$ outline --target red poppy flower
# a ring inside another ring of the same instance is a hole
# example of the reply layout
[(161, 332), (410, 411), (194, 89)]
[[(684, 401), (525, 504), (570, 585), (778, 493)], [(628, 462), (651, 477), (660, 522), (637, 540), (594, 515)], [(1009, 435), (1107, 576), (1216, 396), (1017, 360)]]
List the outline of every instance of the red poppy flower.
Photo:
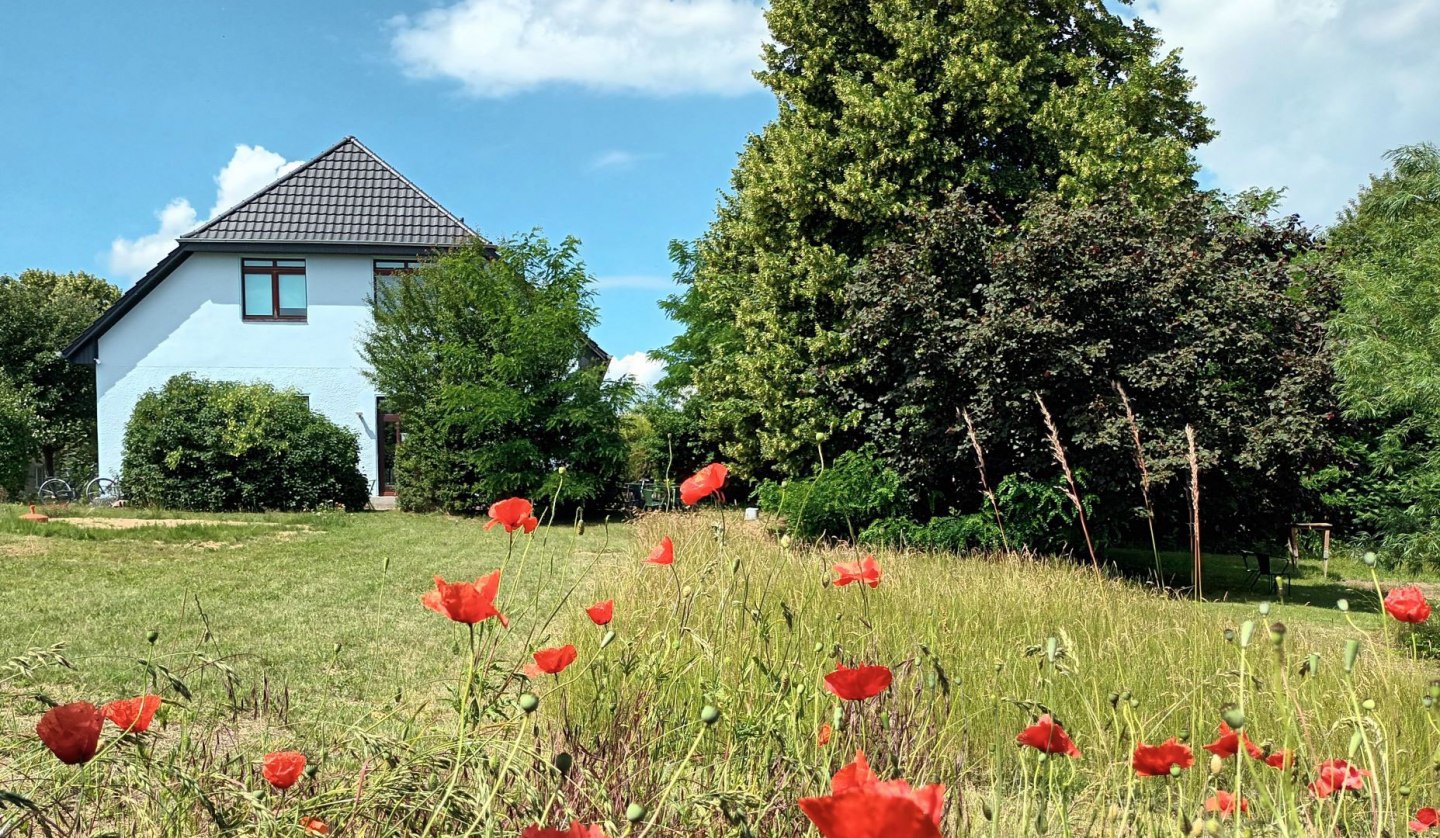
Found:
[(550, 674), (558, 674), (577, 659), (577, 649), (572, 645), (566, 645), (561, 647), (542, 649), (533, 654), (534, 660), (541, 671)]
[(598, 825), (583, 825), (578, 822), (573, 822), (569, 829), (554, 829), (541, 827), (537, 825), (526, 827), (521, 833), (520, 838), (607, 838)]
[(1172, 765), (1184, 769), (1192, 767), (1194, 759), (1191, 749), (1173, 737), (1159, 745), (1137, 744), (1132, 759), (1132, 767), (1138, 776), (1170, 776)]
[(501, 571), (497, 570), (473, 583), (465, 582), (447, 583), (440, 576), (435, 576), (436, 590), (428, 592), (422, 596), (422, 605), (444, 615), (457, 622), (473, 625), (493, 617), (498, 619), (503, 626), (508, 627), (508, 619), (495, 608), (494, 600), (498, 592)]
[(668, 536), (664, 536), (660, 543), (649, 555), (644, 562), (660, 565), (672, 565), (674, 561), (674, 547), (672, 539)]
[(1062, 728), (1053, 722), (1052, 716), (1048, 713), (1042, 715), (1035, 723), (1021, 732), (1017, 737), (1018, 742), (1048, 754), (1058, 754), (1077, 758), (1081, 756), (1081, 752)]
[(292, 751), (267, 753), (262, 760), (262, 776), (274, 787), (281, 790), (288, 789), (298, 781), (306, 766), (307, 760), (304, 754)]
[(1370, 771), (1351, 765), (1344, 760), (1334, 759), (1319, 764), (1317, 779), (1309, 785), (1310, 790), (1319, 798), (1324, 798), (1342, 790), (1362, 790), (1364, 785), (1364, 777), (1373, 776)]
[(1263, 750), (1250, 741), (1248, 737), (1241, 732), (1231, 729), (1226, 722), (1221, 721), (1219, 728), (1220, 734), (1216, 741), (1202, 746), (1206, 750), (1217, 756), (1226, 759), (1234, 757), (1243, 743), (1247, 753), (1253, 758), (1260, 759), (1264, 756)]
[(822, 723), (817, 732), (817, 744), (822, 747), (828, 744), (831, 740), (833, 732), (830, 723)]
[(68, 765), (78, 765), (89, 761), (96, 754), (104, 718), (100, 710), (88, 702), (81, 701), (50, 708), (42, 717), (36, 727), (37, 734), (45, 746), (62, 762)]
[(157, 695), (145, 695), (135, 698), (114, 701), (106, 704), (102, 709), (104, 716), (117, 726), (125, 730), (137, 732), (146, 732), (155, 714), (161, 705), (161, 697)]
[(1390, 616), (1400, 622), (1416, 624), (1424, 622), (1430, 615), (1431, 609), (1423, 593), (1418, 586), (1412, 585), (1393, 589), (1384, 597), (1384, 608)]
[[(1233, 814), (1236, 804), (1236, 798), (1231, 792), (1220, 790), (1205, 801), (1204, 805), (1205, 811), (1219, 814), (1223, 817), (1227, 817)], [(1248, 814), (1249, 810), (1248, 801), (1241, 798), (1238, 805), (1241, 813)]]
[(613, 600), (607, 600), (595, 604), (587, 608), (586, 612), (592, 622), (599, 626), (605, 626), (612, 620), (614, 605)]
[(857, 752), (855, 761), (841, 769), (833, 778), (831, 796), (799, 799), (798, 805), (825, 838), (872, 838), (879, 835), (888, 838), (940, 838), (939, 823), (942, 817), (944, 787), (938, 784), (915, 790), (904, 780), (880, 781), (870, 769), (862, 752)]
[(850, 669), (842, 663), (837, 662), (836, 669), (824, 677), (826, 688), (843, 700), (862, 700), (876, 696), (888, 688), (892, 680), (891, 670), (885, 666), (875, 665), (864, 665)]
[(1294, 763), (1294, 756), (1293, 751), (1287, 750), (1278, 750), (1265, 757), (1264, 761), (1268, 765), (1277, 769), (1283, 770), (1292, 767)]
[(867, 555), (860, 562), (837, 563), (832, 568), (839, 575), (834, 584), (838, 586), (846, 586), (854, 582), (862, 582), (874, 588), (880, 584), (881, 578), (881, 570), (873, 555)]
[(328, 835), (330, 832), (330, 827), (323, 821), (317, 818), (311, 817), (302, 817), (299, 822), (300, 825), (306, 834), (323, 835)]
[(525, 663), (521, 670), (521, 674), (529, 680), (534, 680), (542, 677), (545, 673), (535, 662)]
[(486, 531), (498, 524), (502, 525), (506, 533), (512, 533), (517, 529), (523, 529), (525, 533), (532, 533), (538, 525), (538, 520), (533, 515), (533, 506), (529, 500), (515, 497), (496, 502), (490, 506), (488, 512), (490, 520), (485, 526)]
[(693, 505), (722, 489), (728, 476), (728, 469), (724, 464), (713, 463), (704, 467), (691, 477), (682, 482), (680, 489), (681, 500), (686, 506)]
[(1440, 811), (1430, 807), (1426, 807), (1418, 810), (1413, 818), (1409, 823), (1410, 830), (1416, 832), (1425, 832), (1440, 825)]

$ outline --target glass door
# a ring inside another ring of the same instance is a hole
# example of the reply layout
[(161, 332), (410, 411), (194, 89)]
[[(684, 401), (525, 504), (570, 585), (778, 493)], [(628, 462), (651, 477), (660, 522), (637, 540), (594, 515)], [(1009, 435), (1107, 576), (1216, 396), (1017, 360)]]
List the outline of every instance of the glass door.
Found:
[(380, 492), (382, 496), (396, 496), (397, 486), (395, 464), (396, 451), (401, 440), (401, 417), (399, 413), (388, 412), (383, 399), (378, 399), (377, 404), (377, 438), (379, 458)]

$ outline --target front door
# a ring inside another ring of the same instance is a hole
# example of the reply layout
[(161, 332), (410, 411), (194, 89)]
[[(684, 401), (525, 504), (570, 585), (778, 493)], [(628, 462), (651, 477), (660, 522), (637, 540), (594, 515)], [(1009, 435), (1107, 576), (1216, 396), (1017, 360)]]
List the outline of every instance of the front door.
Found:
[(380, 492), (381, 496), (394, 496), (397, 489), (395, 467), (396, 450), (401, 440), (401, 414), (387, 412), (382, 398), (377, 403), (377, 438), (379, 458)]

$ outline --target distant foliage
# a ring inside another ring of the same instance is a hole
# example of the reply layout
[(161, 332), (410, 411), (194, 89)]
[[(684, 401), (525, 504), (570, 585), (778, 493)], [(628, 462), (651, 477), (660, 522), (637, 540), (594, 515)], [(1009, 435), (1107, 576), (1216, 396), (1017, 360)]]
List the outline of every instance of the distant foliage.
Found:
[(301, 395), (265, 384), (209, 381), (186, 374), (173, 377), (161, 388), (147, 393), (138, 401), (125, 431), (122, 480), (128, 499), (139, 504), (203, 511), (303, 510), (342, 504), (352, 511), (366, 506), (370, 488), (358, 468), (359, 444), (353, 433), (309, 409)]
[(908, 549), (926, 551), (963, 553), (971, 551), (998, 549), (1002, 548), (1002, 540), (994, 518), (986, 513), (971, 513), (966, 515), (936, 517), (923, 524), (907, 518), (888, 518), (877, 521), (865, 528), (860, 537), (861, 544), (877, 549)]
[(33, 430), (37, 420), (30, 407), (13, 387), (0, 378), (0, 494), (12, 498), (18, 496), (24, 490), (28, 468), (38, 453), (38, 447)]
[(1059, 474), (1033, 396), (1045, 397), (1074, 466), (1086, 473), (1098, 520), (1145, 540), (1133, 439), (1114, 384), (1125, 386), (1139, 422), (1162, 534), (1183, 541), (1188, 477), (1183, 428), (1193, 424), (1199, 439), (1204, 517), (1227, 540), (1275, 537), (1275, 522), (1315, 513), (1320, 501), (1301, 479), (1333, 460), (1338, 411), (1325, 324), (1338, 302), (1338, 275), (1313, 233), (1293, 218), (1271, 219), (1249, 202), (1224, 206), (1205, 196), (1185, 197), (1157, 210), (1118, 194), (1082, 207), (1047, 198), (1031, 204), (1021, 225), (997, 227), (990, 214), (957, 195), (950, 205), (916, 217), (905, 236), (871, 256), (846, 285), (848, 359), (832, 368), (826, 384), (855, 427), (905, 479), (906, 488), (922, 510), (977, 509), (981, 502), (974, 458), (956, 410), (968, 407), (987, 452), (992, 483), (1007, 474)]
[(510, 495), (549, 499), (558, 491), (561, 504), (603, 501), (614, 492), (626, 466), (627, 448), (620, 432), (619, 410), (631, 397), (632, 384), (604, 380), (605, 366), (592, 357), (586, 335), (597, 319), (591, 280), (579, 258), (577, 241), (569, 238), (555, 247), (536, 234), (503, 244), (496, 250), (480, 242), (442, 255), (379, 286), (373, 307), (375, 324), (361, 344), (377, 388), (403, 417), (404, 438), (397, 450), (398, 501), (407, 509), (470, 512)]
[(1339, 347), (1337, 368), (1346, 416), (1354, 422), (1347, 430), (1345, 461), (1317, 480), (1338, 510), (1381, 541), (1388, 558), (1413, 563), (1440, 563), (1440, 423), (1440, 347), (1434, 325), (1440, 317), (1440, 147), (1424, 144), (1404, 147), (1389, 153), (1392, 169), (1370, 181), (1330, 233), (1332, 246), (1338, 251), (1344, 279), (1344, 304), (1332, 327)]
[(879, 462), (871, 450), (843, 453), (829, 466), (811, 477), (781, 482), (763, 482), (757, 490), (761, 507), (784, 518), (788, 532), (807, 539), (826, 537), (852, 540), (873, 521), (899, 514), (906, 506), (899, 475)]
[(97, 463), (95, 380), (94, 368), (73, 364), (58, 354), (120, 296), (119, 289), (102, 279), (82, 272), (63, 274), (39, 270), (25, 270), (16, 277), (0, 276), (0, 378), (22, 395), (36, 420), (30, 424), (37, 454), (49, 473), (67, 470), (86, 474)]
[(699, 437), (700, 422), (695, 403), (670, 398), (658, 393), (653, 393), (634, 403), (621, 417), (621, 429), (628, 447), (627, 478), (634, 481), (650, 481), (678, 483), (706, 464), (720, 459), (716, 451)]

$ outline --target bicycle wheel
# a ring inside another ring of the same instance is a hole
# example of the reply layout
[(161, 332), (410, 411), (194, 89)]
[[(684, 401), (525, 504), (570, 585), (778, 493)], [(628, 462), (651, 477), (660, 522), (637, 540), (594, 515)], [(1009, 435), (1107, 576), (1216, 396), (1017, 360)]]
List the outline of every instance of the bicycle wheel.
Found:
[(82, 497), (84, 501), (92, 505), (108, 505), (121, 499), (119, 484), (112, 479), (101, 477), (96, 477), (87, 482), (83, 490)]
[(60, 478), (51, 478), (40, 484), (37, 493), (40, 499), (45, 502), (65, 502), (74, 499), (74, 492), (71, 486), (64, 480)]

